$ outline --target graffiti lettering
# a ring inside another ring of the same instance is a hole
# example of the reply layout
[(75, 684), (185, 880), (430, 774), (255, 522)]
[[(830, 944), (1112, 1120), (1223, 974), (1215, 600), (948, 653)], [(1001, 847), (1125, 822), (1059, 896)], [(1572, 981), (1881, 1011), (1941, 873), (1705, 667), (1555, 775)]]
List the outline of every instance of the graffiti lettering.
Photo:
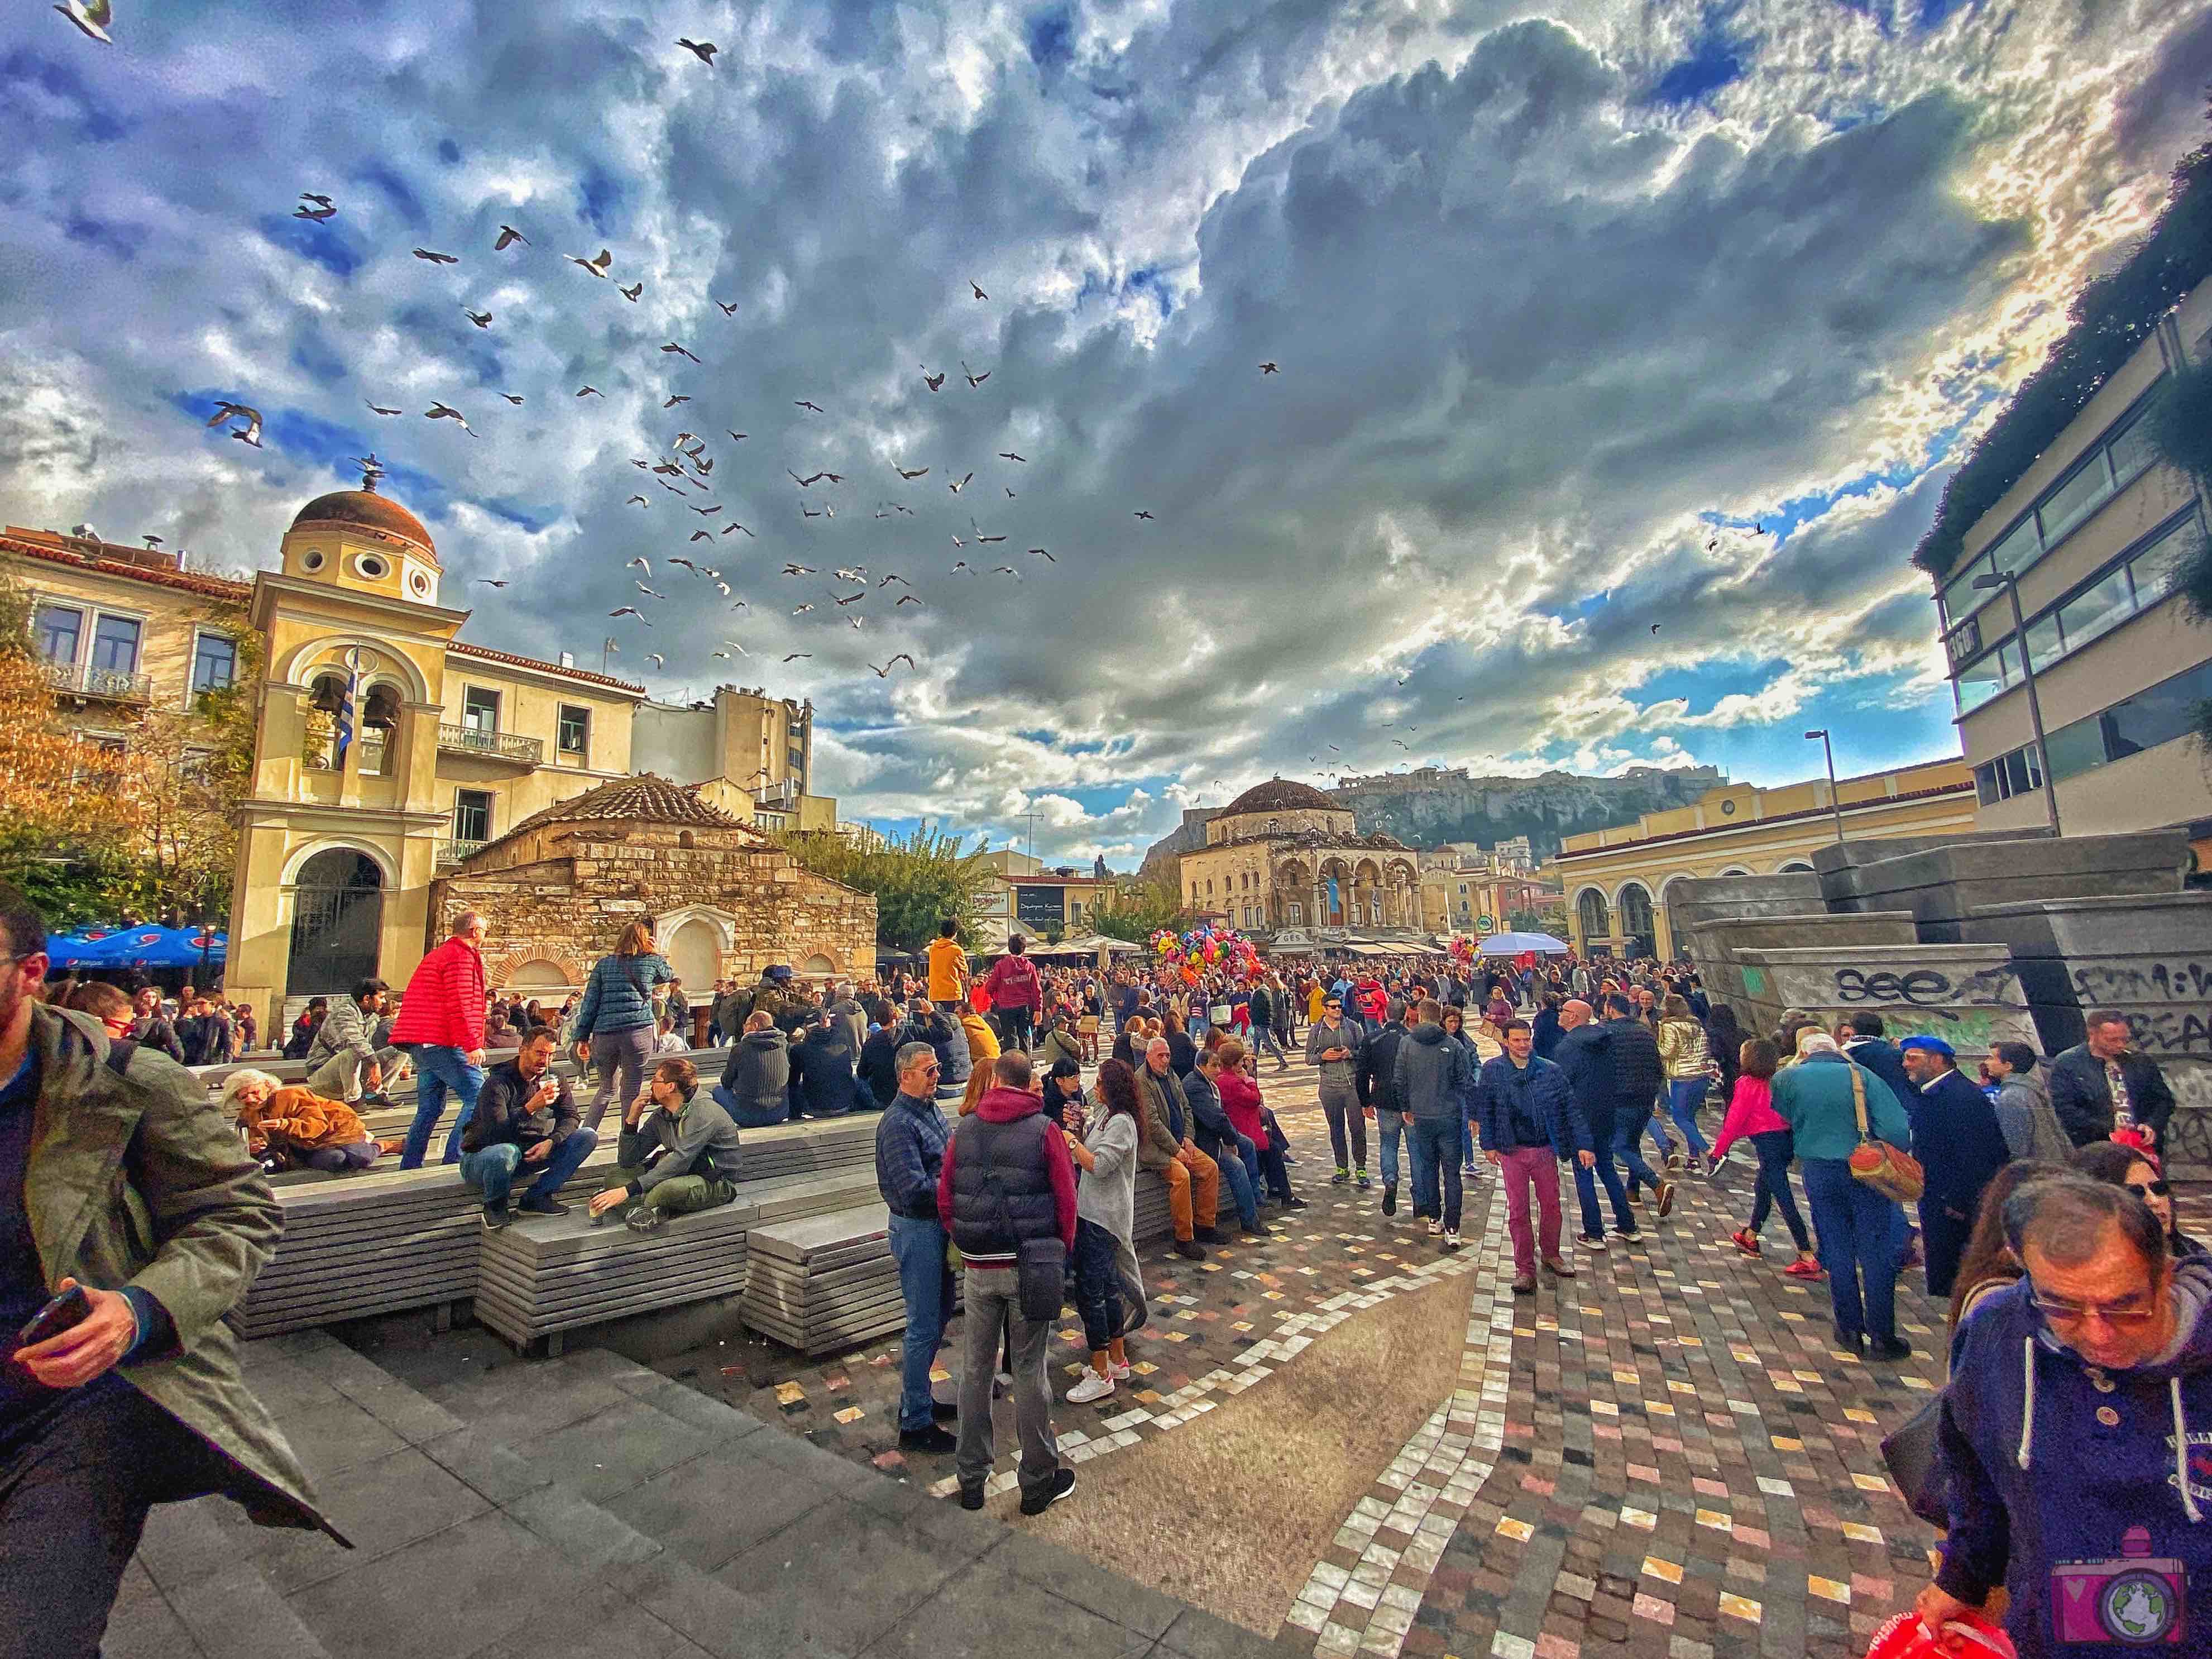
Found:
[(2128, 1012), (2132, 1045), (2137, 1051), (2148, 1054), (2182, 1055), (2212, 1055), (2212, 1024), (2203, 1014), (2166, 1010), (2148, 1013)]
[(1922, 968), (1900, 973), (1881, 969), (1869, 973), (1853, 968), (1840, 968), (1834, 971), (1833, 981), (1837, 1001), (1843, 1004), (1868, 1003), (1928, 1008), (1948, 1005), (2011, 1003), (2009, 969), (1985, 969), (1955, 982), (1941, 970)]
[(2086, 1006), (2128, 1000), (2203, 1001), (2212, 998), (2212, 964), (2197, 961), (2170, 963), (2160, 963), (2146, 969), (2110, 964), (2088, 964), (2073, 969), (2073, 989)]

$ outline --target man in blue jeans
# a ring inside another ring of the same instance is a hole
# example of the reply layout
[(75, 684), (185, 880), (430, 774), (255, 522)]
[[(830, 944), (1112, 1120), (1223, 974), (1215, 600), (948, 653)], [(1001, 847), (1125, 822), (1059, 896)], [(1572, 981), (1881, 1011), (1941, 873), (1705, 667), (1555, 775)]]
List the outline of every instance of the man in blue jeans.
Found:
[(465, 910), (454, 918), (447, 939), (425, 954), (411, 975), (387, 1042), (413, 1054), (418, 1074), (418, 1109), (404, 1139), (400, 1166), (404, 1170), (421, 1167), (449, 1091), (459, 1099), (460, 1109), (445, 1151), (443, 1162), (458, 1162), (464, 1128), (474, 1109), (483, 1079), (486, 984), (481, 954), (488, 927), (482, 915)]
[(580, 1126), (580, 1115), (569, 1085), (550, 1072), (556, 1036), (550, 1028), (538, 1027), (526, 1036), (514, 1059), (492, 1068), (485, 1076), (474, 1112), (463, 1130), (460, 1170), (464, 1181), (483, 1194), (482, 1222), (487, 1232), (504, 1229), (510, 1220), (509, 1196), (518, 1173), (535, 1176), (515, 1206), (528, 1213), (560, 1216), (568, 1211), (556, 1196), (598, 1146), (595, 1132)]
[(879, 1193), (890, 1210), (889, 1238), (898, 1274), (906, 1322), (902, 1340), (899, 1449), (948, 1455), (957, 1449), (957, 1438), (939, 1425), (939, 1419), (955, 1416), (955, 1408), (933, 1402), (930, 1376), (954, 1302), (954, 1286), (947, 1258), (948, 1234), (938, 1214), (938, 1186), (951, 1127), (935, 1099), (939, 1068), (935, 1051), (927, 1041), (905, 1043), (894, 1056), (899, 1087), (879, 1120), (874, 1142)]

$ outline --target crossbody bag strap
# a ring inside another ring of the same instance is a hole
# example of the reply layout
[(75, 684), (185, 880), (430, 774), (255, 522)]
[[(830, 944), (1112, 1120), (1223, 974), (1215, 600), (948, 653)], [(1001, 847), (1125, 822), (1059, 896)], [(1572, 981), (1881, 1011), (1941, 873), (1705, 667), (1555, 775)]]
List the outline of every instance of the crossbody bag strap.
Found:
[(1849, 1067), (1857, 1128), (1863, 1143), (1872, 1139), (1863, 1081), (1858, 1067), (1846, 1060)]

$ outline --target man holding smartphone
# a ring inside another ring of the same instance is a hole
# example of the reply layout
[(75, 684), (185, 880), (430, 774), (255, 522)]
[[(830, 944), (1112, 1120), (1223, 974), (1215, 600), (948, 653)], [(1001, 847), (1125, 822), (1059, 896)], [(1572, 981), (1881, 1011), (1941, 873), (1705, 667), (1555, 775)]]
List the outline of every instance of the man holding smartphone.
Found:
[[(40, 1002), (47, 967), (45, 921), (17, 890), (0, 883), (0, 1654), (88, 1659), (97, 1654), (118, 1587), (152, 1504), (222, 1492), (246, 1504), (257, 1522), (337, 1532), (315, 1511), (305, 1470), (240, 1374), (234, 1336), (223, 1322), (276, 1245), (282, 1215), (264, 1179), (195, 1078), (143, 1045), (116, 1064), (99, 1020)], [(56, 1297), (70, 1298), (40, 1320)]]
[(526, 1213), (559, 1216), (568, 1210), (556, 1196), (598, 1145), (595, 1131), (580, 1127), (580, 1115), (569, 1084), (550, 1070), (556, 1037), (550, 1028), (539, 1025), (525, 1035), (514, 1058), (489, 1070), (479, 1091), (477, 1109), (464, 1129), (461, 1173), (465, 1182), (483, 1193), (482, 1223), (487, 1232), (504, 1229), (510, 1220), (509, 1194), (519, 1175), (532, 1181), (515, 1206)]

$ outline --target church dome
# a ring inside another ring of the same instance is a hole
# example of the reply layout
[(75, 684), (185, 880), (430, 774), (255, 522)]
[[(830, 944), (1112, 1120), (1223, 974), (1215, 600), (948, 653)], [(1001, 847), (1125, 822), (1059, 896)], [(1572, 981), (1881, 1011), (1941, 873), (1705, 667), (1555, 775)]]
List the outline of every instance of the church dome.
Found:
[(1311, 786), (1277, 777), (1247, 789), (1218, 814), (1225, 817), (1256, 813), (1294, 811), (1348, 811), (1346, 808)]
[(413, 514), (396, 501), (370, 489), (331, 492), (311, 501), (298, 512), (290, 528), (296, 530), (320, 525), (334, 525), (373, 530), (411, 543), (434, 558), (434, 545), (428, 531)]

